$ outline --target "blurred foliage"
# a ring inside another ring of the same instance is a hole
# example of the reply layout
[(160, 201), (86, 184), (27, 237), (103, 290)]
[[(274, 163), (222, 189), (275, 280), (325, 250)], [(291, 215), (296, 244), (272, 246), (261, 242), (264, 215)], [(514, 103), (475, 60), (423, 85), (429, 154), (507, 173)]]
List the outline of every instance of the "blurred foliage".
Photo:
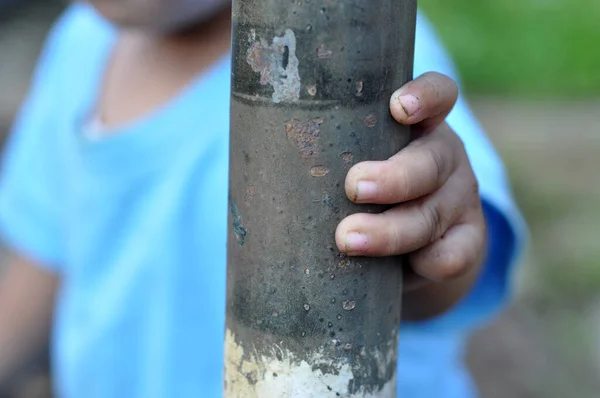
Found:
[(592, 96), (600, 93), (600, 51), (596, 50), (600, 39), (600, 1), (594, 0), (420, 0), (420, 6), (436, 26), (443, 40), (451, 52), (461, 72), (466, 87), (472, 92), (534, 96), (560, 95), (575, 96)]

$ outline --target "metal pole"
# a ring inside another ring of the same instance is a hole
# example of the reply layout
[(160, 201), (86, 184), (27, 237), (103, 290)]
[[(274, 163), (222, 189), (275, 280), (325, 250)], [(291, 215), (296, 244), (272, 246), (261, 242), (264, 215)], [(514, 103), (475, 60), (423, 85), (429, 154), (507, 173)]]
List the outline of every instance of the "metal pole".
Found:
[(395, 123), (388, 112), (391, 92), (411, 79), (417, 0), (233, 0), (233, 57), (230, 159), (230, 227), (228, 243), (228, 270), (225, 378), (225, 397), (253, 398), (274, 397), (395, 397), (397, 334), (400, 321), (402, 258), (347, 258), (336, 249), (334, 238), (335, 226), (348, 214), (360, 211), (381, 212), (380, 206), (355, 206), (344, 196), (344, 178), (351, 165), (364, 160), (386, 160), (409, 142), (409, 130)]

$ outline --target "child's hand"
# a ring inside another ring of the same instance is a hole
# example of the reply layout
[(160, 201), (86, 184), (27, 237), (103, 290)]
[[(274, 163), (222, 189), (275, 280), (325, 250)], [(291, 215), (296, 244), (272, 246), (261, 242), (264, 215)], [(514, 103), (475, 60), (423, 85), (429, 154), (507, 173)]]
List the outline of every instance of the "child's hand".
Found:
[(365, 162), (355, 165), (348, 173), (345, 186), (348, 197), (355, 203), (398, 204), (382, 214), (354, 214), (342, 221), (336, 230), (336, 241), (340, 250), (348, 255), (365, 256), (384, 256), (409, 254), (410, 265), (420, 281), (448, 282), (469, 274), (475, 274), (483, 259), (485, 248), (485, 224), (478, 189), (478, 185), (461, 140), (444, 121), (456, 102), (458, 90), (456, 84), (448, 77), (434, 73), (428, 73), (410, 82), (392, 95), (390, 105), (392, 115), (400, 124), (415, 125), (415, 131), (420, 135), (410, 145), (388, 160)]

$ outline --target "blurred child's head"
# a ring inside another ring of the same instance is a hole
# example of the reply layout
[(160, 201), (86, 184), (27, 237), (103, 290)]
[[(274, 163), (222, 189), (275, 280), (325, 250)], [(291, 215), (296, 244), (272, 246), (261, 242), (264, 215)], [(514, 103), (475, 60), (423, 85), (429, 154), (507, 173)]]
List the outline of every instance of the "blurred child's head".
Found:
[(208, 19), (225, 6), (229, 4), (231, 0), (87, 0), (106, 18), (119, 26), (137, 28), (161, 32), (167, 32), (180, 30), (202, 22)]

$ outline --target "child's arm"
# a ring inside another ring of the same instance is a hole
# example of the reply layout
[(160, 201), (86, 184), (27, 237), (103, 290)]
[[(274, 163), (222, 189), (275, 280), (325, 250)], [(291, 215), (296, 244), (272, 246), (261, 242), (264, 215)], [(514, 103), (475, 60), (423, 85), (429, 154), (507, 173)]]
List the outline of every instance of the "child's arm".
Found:
[(0, 276), (0, 391), (10, 382), (12, 377), (38, 353), (46, 346), (50, 328), (54, 304), (54, 298), (58, 283), (58, 277), (47, 271), (45, 267), (21, 256), (15, 256), (10, 259), (8, 266)]
[(69, 23), (74, 13), (68, 11), (57, 23), (48, 38), (31, 83), (31, 89), (18, 115), (3, 153), (0, 180), (0, 238), (15, 254), (0, 277), (0, 388), (44, 343), (47, 337), (54, 305), (54, 296), (60, 276), (63, 257), (62, 243), (64, 238), (61, 222), (64, 206), (62, 195), (64, 190), (61, 168), (62, 157), (57, 145), (60, 129), (57, 125), (60, 107), (69, 91), (69, 78), (63, 74), (63, 63), (73, 61), (70, 52)]
[(355, 214), (342, 221), (335, 234), (339, 249), (351, 255), (383, 256), (408, 254), (414, 282), (404, 291), (403, 314), (404, 330), (416, 326), (420, 331), (468, 329), (488, 318), (506, 301), (511, 269), (524, 243), (525, 233), (524, 224), (511, 196), (502, 163), (462, 97), (457, 98), (456, 85), (448, 76), (456, 77), (453, 66), (427, 21), (421, 17), (417, 25), (417, 41), (415, 57), (415, 76), (430, 71), (440, 72), (421, 75), (392, 95), (391, 112), (399, 123), (415, 125), (421, 134), (411, 145), (385, 162), (364, 162), (353, 167), (348, 173), (346, 189), (350, 198), (360, 203), (379, 203), (395, 206), (381, 215)]

